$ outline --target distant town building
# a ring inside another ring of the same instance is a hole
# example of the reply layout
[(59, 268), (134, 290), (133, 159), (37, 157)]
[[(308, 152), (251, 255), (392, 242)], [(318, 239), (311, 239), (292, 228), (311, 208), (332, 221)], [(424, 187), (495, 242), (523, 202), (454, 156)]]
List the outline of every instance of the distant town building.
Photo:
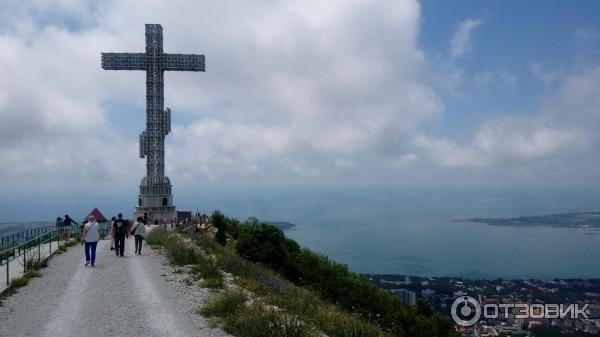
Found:
[(392, 289), (391, 291), (399, 297), (403, 303), (413, 306), (416, 305), (416, 292), (407, 290), (408, 289)]
[(425, 298), (430, 298), (434, 296), (435, 294), (435, 290), (429, 289), (425, 289), (421, 291), (421, 296)]
[(499, 335), (500, 334), (501, 334), (513, 336), (522, 336), (526, 335), (526, 333), (520, 326), (508, 325), (499, 325), (495, 326), (495, 328)]
[(455, 291), (453, 294), (454, 298), (456, 298), (465, 296), (469, 295), (465, 292), (460, 290), (459, 291)]

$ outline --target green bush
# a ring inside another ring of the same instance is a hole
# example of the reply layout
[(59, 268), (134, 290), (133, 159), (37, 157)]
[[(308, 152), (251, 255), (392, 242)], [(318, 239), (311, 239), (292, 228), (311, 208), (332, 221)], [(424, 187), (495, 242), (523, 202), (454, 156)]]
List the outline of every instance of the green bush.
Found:
[(167, 257), (171, 263), (181, 266), (184, 265), (190, 265), (198, 263), (199, 259), (198, 255), (193, 248), (189, 247), (182, 242), (178, 239), (166, 240), (165, 247), (167, 253)]
[(10, 287), (15, 288), (19, 288), (28, 285), (30, 278), (25, 275), (24, 276), (16, 278), (14, 278), (11, 280)]
[(266, 309), (259, 307), (254, 307), (243, 312), (237, 317), (230, 316), (225, 319), (224, 330), (238, 337), (315, 337), (320, 335), (311, 328), (300, 320), (297, 316), (293, 316), (270, 309)]
[(148, 234), (145, 238), (147, 244), (151, 246), (165, 246), (172, 238), (173, 234), (162, 228), (153, 228)]
[(219, 268), (215, 261), (200, 254), (196, 257), (198, 258), (198, 263), (189, 271), (193, 274), (198, 278), (201, 276), (204, 280), (202, 285), (208, 288), (222, 288), (224, 284), (223, 277)]
[(24, 256), (25, 260), (25, 266), (24, 266), (26, 271), (36, 271), (42, 268), (48, 267), (47, 266), (47, 260), (43, 259), (38, 255), (36, 250), (31, 250), (28, 252), (26, 252)]
[(297, 271), (293, 262), (300, 249), (299, 245), (295, 241), (286, 238), (282, 231), (278, 228), (274, 226), (265, 224), (252, 224), (250, 225), (241, 225), (237, 242), (236, 250), (239, 255), (252, 261), (264, 263), (276, 269), (276, 270), (293, 279), (297, 278)]
[(227, 230), (227, 224), (224, 216), (219, 210), (215, 210), (211, 216), (212, 223), (215, 228), (217, 228), (217, 233), (215, 234), (215, 238), (216, 242), (223, 246), (225, 246), (227, 242), (226, 232)]
[(199, 313), (207, 317), (224, 317), (235, 316), (241, 311), (245, 309), (245, 303), (247, 299), (244, 293), (240, 291), (226, 291), (222, 296), (211, 302), (207, 304), (199, 310)]
[(204, 278), (202, 281), (201, 285), (206, 288), (215, 289), (220, 289), (224, 287), (224, 282), (222, 278)]
[(75, 240), (70, 240), (66, 242), (65, 243), (65, 247), (72, 247), (77, 245), (79, 243)]

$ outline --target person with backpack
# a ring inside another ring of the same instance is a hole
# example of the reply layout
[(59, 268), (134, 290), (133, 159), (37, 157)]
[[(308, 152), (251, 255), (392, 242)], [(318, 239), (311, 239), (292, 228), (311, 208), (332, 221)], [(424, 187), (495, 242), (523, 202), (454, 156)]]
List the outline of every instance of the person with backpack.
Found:
[(85, 251), (86, 261), (85, 265), (86, 267), (90, 265), (93, 267), (95, 266), (96, 252), (97, 244), (100, 238), (99, 231), (99, 225), (95, 220), (94, 216), (90, 215), (87, 222), (84, 226), (84, 229), (82, 235), (82, 245), (85, 245)]
[(69, 215), (65, 215), (64, 218), (62, 228), (63, 226), (63, 229), (61, 235), (61, 239), (66, 241), (69, 238), (72, 225), (74, 224), (79, 225), (79, 224), (72, 219)]
[(74, 222), (76, 225), (80, 225), (78, 223), (71, 218), (70, 217), (69, 215), (65, 215), (64, 218), (63, 223), (64, 227), (71, 227)]
[(146, 229), (142, 217), (137, 217), (136, 222), (132, 227), (131, 234), (134, 236), (135, 240), (135, 253), (139, 255), (141, 255), (141, 253), (142, 243), (146, 235)]
[(128, 227), (128, 220), (124, 219), (122, 213), (119, 213), (116, 220), (113, 223), (113, 231), (115, 238), (115, 251), (117, 256), (124, 256), (125, 240), (127, 235)]

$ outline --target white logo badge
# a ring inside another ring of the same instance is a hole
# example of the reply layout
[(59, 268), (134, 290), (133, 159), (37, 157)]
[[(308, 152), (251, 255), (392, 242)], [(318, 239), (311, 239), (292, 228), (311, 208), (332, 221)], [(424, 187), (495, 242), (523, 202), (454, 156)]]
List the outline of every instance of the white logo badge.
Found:
[(468, 296), (463, 296), (455, 299), (451, 307), (451, 315), (454, 321), (459, 325), (467, 327), (473, 325), (480, 319), (481, 315), (481, 307), (477, 300), (472, 297)]

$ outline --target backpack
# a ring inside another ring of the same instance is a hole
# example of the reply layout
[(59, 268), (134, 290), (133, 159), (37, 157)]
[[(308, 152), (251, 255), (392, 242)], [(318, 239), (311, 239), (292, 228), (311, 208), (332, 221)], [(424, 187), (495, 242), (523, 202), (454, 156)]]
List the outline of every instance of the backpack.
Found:
[(126, 220), (122, 219), (117, 219), (116, 221), (115, 219), (114, 225), (116, 234), (126, 234), (127, 225)]

